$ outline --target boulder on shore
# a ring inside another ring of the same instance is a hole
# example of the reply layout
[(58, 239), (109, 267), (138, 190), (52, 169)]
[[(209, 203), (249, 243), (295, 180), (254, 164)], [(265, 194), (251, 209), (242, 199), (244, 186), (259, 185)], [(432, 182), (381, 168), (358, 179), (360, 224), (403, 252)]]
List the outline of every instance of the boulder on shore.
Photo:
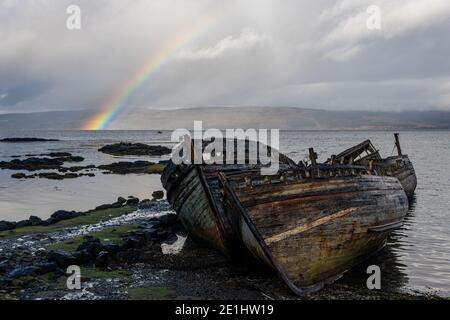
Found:
[(100, 239), (90, 236), (86, 236), (84, 242), (79, 245), (76, 251), (78, 252), (83, 251), (85, 251), (91, 259), (94, 259), (102, 250), (103, 252), (103, 246), (101, 243)]
[(7, 221), (0, 221), (0, 231), (5, 231), (14, 229), (16, 227), (16, 223)]
[(21, 228), (31, 226), (47, 226), (51, 224), (54, 224), (63, 220), (67, 220), (75, 218), (85, 214), (81, 212), (60, 210), (53, 213), (47, 220), (43, 220), (36, 216), (30, 216), (29, 219), (16, 222), (0, 221), (0, 232), (3, 231), (12, 230), (17, 228)]
[(84, 213), (72, 211), (59, 210), (55, 212), (54, 212), (47, 221), (49, 224), (53, 224), (63, 220), (67, 220), (75, 218), (82, 215)]
[(125, 204), (118, 201), (117, 202), (110, 204), (104, 204), (96, 207), (95, 210), (103, 210), (110, 209), (121, 208)]
[(160, 190), (156, 191), (155, 190), (152, 194), (152, 197), (157, 200), (163, 199), (164, 197), (164, 192)]
[(129, 197), (129, 198), (126, 202), (127, 205), (134, 206), (138, 205), (140, 200), (138, 199), (140, 198), (133, 197)]
[(30, 216), (28, 220), (30, 224), (30, 225), (35, 226), (42, 225), (42, 219), (36, 216)]
[(39, 268), (34, 266), (28, 266), (26, 267), (19, 267), (15, 269), (8, 274), (8, 278), (14, 279), (33, 274), (38, 272), (39, 270)]

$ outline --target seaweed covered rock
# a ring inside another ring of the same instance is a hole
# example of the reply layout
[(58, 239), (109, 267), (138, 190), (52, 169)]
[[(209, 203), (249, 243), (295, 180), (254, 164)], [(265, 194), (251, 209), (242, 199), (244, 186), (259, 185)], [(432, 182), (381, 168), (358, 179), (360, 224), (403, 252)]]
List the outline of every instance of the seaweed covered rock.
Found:
[(119, 174), (146, 173), (147, 174), (160, 173), (164, 170), (164, 166), (152, 162), (144, 161), (137, 161), (133, 162), (118, 162), (106, 165), (101, 165), (97, 168), (101, 170), (106, 170), (110, 172), (110, 173)]
[(0, 162), (0, 169), (20, 170), (24, 170), (33, 171), (49, 169), (57, 169), (62, 166), (64, 162), (57, 158), (39, 158), (34, 157), (22, 160), (18, 159), (14, 159), (9, 162), (4, 161)]
[(129, 143), (121, 142), (119, 143), (105, 146), (99, 149), (99, 151), (108, 154), (116, 156), (135, 155), (158, 156), (167, 155), (171, 153), (171, 149), (163, 146), (158, 145), (154, 146), (140, 143)]
[(71, 157), (72, 155), (71, 153), (65, 152), (53, 152), (49, 153), (40, 155), (42, 156), (46, 156), (54, 158), (67, 157)]
[(86, 166), (81, 166), (63, 167), (59, 168), (58, 171), (63, 173), (70, 172), (75, 172), (84, 171), (82, 170), (90, 171), (97, 168), (96, 167), (95, 165), (88, 165)]
[(49, 172), (47, 173), (39, 173), (38, 176), (40, 178), (45, 178), (51, 180), (56, 180), (73, 179), (79, 177), (79, 175), (74, 173), (59, 174), (54, 172)]
[(84, 161), (84, 157), (69, 155), (71, 156), (57, 157), (41, 157), (43, 158), (35, 157), (31, 157), (23, 160), (19, 159), (14, 159), (8, 162), (4, 161), (0, 162), (0, 169), (19, 170), (25, 170), (30, 171), (59, 169), (66, 162), (80, 162)]
[(12, 174), (11, 177), (11, 178), (18, 179), (23, 179), (27, 177), (24, 173), (14, 173), (16, 174)]
[(48, 252), (47, 257), (48, 260), (57, 264), (58, 266), (63, 268), (72, 265), (79, 263), (79, 259), (78, 259), (73, 255), (62, 250), (52, 250)]
[(84, 161), (84, 158), (80, 156), (75, 156), (69, 155), (71, 156), (58, 157), (54, 159), (58, 159), (64, 162), (80, 162)]
[(100, 239), (90, 236), (86, 236), (84, 242), (79, 245), (76, 251), (79, 252), (85, 252), (89, 258), (94, 259), (102, 250), (103, 252), (103, 246), (101, 243)]

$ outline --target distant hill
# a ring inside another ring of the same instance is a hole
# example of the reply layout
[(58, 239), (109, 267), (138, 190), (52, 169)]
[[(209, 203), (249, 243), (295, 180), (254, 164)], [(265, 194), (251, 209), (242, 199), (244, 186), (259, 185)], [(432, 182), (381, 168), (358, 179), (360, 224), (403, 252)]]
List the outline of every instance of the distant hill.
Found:
[[(278, 128), (284, 130), (379, 130), (434, 129), (450, 129), (450, 112), (437, 111), (415, 112), (370, 112), (348, 111), (343, 112), (285, 107), (212, 107), (210, 108), (201, 108), (166, 110), (134, 109), (122, 115), (111, 124), (110, 129), (137, 130), (171, 130), (177, 128), (183, 128), (192, 129), (194, 120), (202, 120), (205, 128)], [(56, 112), (29, 113), (25, 114), (6, 114), (0, 115), (0, 130), (15, 130), (19, 129), (30, 130), (42, 129), (55, 130), (76, 130), (82, 127), (83, 123), (94, 114), (90, 111), (60, 111)]]
[(120, 120), (113, 123), (111, 128), (118, 129), (153, 129), (168, 130), (176, 128), (192, 128), (194, 120), (202, 120), (205, 127), (209, 127), (221, 129), (226, 128), (278, 128), (284, 130), (351, 130), (374, 129), (446, 129), (450, 128), (450, 112), (431, 111), (427, 112), (366, 112), (348, 111), (344, 112), (286, 107), (217, 107), (213, 108), (202, 108), (167, 110), (142, 110), (121, 116)]
[(92, 115), (92, 111), (56, 111), (54, 112), (24, 113), (8, 114), (0, 114), (0, 130), (78, 130), (85, 121)]

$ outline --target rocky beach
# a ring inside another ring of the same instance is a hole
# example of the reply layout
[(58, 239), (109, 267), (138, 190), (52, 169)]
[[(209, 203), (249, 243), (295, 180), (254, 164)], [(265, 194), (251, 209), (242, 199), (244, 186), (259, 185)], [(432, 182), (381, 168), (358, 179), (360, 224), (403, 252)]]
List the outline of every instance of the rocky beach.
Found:
[[(122, 198), (113, 204), (103, 205), (89, 212), (80, 213), (70, 212), (55, 212), (49, 220), (55, 219), (51, 223), (31, 217), (27, 223), (23, 222), (17, 226), (0, 232), (0, 299), (77, 299), (135, 299), (139, 300), (168, 299), (339, 299), (440, 299), (433, 295), (392, 290), (373, 291), (366, 288), (364, 283), (350, 282), (345, 278), (316, 293), (300, 297), (293, 296), (273, 272), (258, 265), (240, 265), (231, 263), (226, 257), (189, 239), (166, 200), (157, 199), (162, 195), (158, 193), (153, 199), (140, 201), (136, 198)], [(72, 265), (80, 265), (82, 289), (76, 290), (67, 289), (69, 275), (66, 268)], [(362, 271), (357, 269), (351, 277), (357, 276)], [(6, 225), (2, 222), (0, 228), (5, 229)]]

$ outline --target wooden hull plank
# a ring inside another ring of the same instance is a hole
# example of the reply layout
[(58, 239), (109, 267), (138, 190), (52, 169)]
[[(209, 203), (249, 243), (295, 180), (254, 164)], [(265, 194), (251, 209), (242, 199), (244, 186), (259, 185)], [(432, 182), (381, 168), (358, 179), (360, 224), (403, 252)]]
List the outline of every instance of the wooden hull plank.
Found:
[[(279, 200), (276, 205), (267, 204), (263, 206), (243, 205), (240, 199), (248, 197), (248, 192), (259, 193), (249, 188), (233, 188), (224, 176), (226, 207), (239, 223), (241, 237), (250, 251), (262, 261), (275, 268), (286, 283), (295, 293), (300, 294), (321, 288), (326, 282), (339, 277), (342, 273), (380, 249), (384, 245), (389, 229), (370, 232), (370, 228), (402, 221), (407, 211), (407, 198), (399, 182), (389, 177), (356, 177), (347, 179), (347, 184), (360, 183), (362, 191), (355, 191), (348, 193), (345, 201), (341, 201), (337, 193), (322, 193), (316, 201), (306, 201), (301, 206), (299, 201), (288, 209)], [(377, 185), (378, 192), (368, 193), (363, 189), (366, 184)], [(293, 193), (297, 190), (304, 190), (300, 182), (289, 185)], [(322, 184), (333, 184), (330, 180), (323, 179)], [(393, 182), (397, 184), (396, 188), (391, 187)], [(339, 189), (339, 184), (335, 184), (335, 188)], [(291, 199), (284, 202), (295, 201)], [(271, 193), (266, 196), (271, 198)]]

